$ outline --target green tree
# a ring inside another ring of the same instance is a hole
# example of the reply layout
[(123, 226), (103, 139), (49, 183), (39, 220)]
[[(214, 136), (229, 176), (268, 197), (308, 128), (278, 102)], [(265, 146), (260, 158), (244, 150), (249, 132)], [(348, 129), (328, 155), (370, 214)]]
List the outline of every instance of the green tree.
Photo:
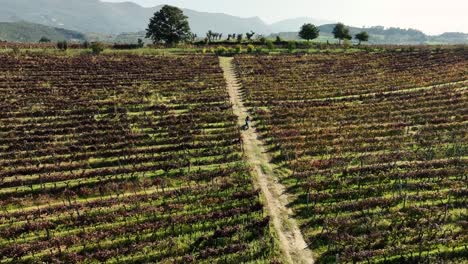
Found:
[(48, 38), (43, 36), (39, 41), (39, 43), (49, 43), (52, 41)]
[(246, 35), (247, 40), (250, 41), (252, 40), (252, 38), (255, 34), (255, 32), (253, 31), (249, 32), (247, 32)]
[(102, 43), (98, 42), (94, 42), (92, 43), (91, 43), (90, 47), (93, 55), (98, 55), (105, 50), (105, 45)]
[(349, 28), (347, 27), (342, 23), (338, 23), (334, 28), (332, 32), (334, 36), (334, 38), (338, 39), (341, 46), (341, 41), (345, 39), (350, 40), (352, 39), (352, 37), (349, 32)]
[(319, 36), (320, 31), (315, 25), (311, 24), (304, 24), (301, 28), (299, 35), (302, 39), (306, 39), (308, 41), (318, 38)]
[(189, 24), (188, 17), (183, 14), (183, 11), (176, 7), (166, 5), (161, 8), (161, 11), (156, 12), (150, 20), (150, 22), (146, 31), (146, 37), (152, 39), (154, 43), (162, 42), (162, 41), (169, 45), (173, 45), (185, 40), (189, 39), (191, 33)]
[(143, 48), (144, 47), (144, 43), (142, 39), (140, 38), (138, 38), (138, 46), (139, 48)]
[(363, 31), (355, 35), (355, 40), (356, 38), (359, 42), (359, 46), (361, 43), (362, 42), (367, 42), (369, 39), (369, 34), (367, 32)]

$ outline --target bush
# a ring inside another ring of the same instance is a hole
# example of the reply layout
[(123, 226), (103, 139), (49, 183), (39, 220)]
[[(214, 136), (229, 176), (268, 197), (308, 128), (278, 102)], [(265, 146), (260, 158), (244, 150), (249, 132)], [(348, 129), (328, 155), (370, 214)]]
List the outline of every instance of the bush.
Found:
[(241, 45), (237, 45), (235, 48), (235, 52), (238, 54), (242, 53), (242, 46)]
[(92, 54), (97, 55), (98, 55), (103, 51), (104, 51), (105, 48), (103, 44), (99, 42), (93, 42), (93, 44), (92, 42), (90, 46), (92, 53)]
[(283, 41), (280, 36), (277, 36), (275, 41), (276, 43), (280, 43), (283, 42)]
[(82, 47), (85, 49), (88, 49), (89, 47), (89, 43), (90, 42), (86, 41), (82, 43)]
[(343, 41), (343, 46), (346, 50), (347, 49), (352, 45), (350, 40), (346, 39)]
[(289, 52), (293, 52), (297, 47), (297, 45), (295, 41), (290, 41), (289, 43), (288, 41), (288, 45), (287, 48)]
[(253, 53), (255, 49), (254, 45), (250, 44), (247, 46), (247, 53)]
[(220, 46), (215, 50), (215, 54), (220, 55), (218, 56), (226, 55), (224, 54), (228, 53), (228, 51), (224, 46)]
[(138, 46), (139, 48), (143, 48), (145, 45), (143, 40), (139, 38), (138, 41)]
[(68, 45), (67, 41), (61, 41), (57, 42), (57, 48), (60, 50), (64, 51), (68, 49)]
[(269, 39), (266, 43), (266, 45), (269, 50), (273, 50), (274, 48), (274, 43), (270, 40)]

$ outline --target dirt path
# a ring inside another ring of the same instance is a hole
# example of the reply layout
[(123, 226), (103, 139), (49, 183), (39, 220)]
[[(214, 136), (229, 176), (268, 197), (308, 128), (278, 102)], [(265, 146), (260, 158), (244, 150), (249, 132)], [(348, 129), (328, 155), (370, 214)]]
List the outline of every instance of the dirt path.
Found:
[[(305, 263), (309, 264), (314, 263), (312, 252), (307, 247), (306, 243), (296, 222), (292, 217), (293, 213), (291, 209), (287, 208), (288, 200), (284, 186), (278, 182), (273, 173), (273, 167), (264, 147), (259, 139), (255, 129), (252, 128), (242, 133), (245, 155), (255, 174), (256, 186), (260, 188), (266, 201), (265, 205), (271, 218), (274, 227), (279, 238), (280, 246), (286, 260), (292, 263)], [(239, 125), (243, 125), (248, 110), (244, 106), (240, 94), (240, 88), (233, 63), (233, 58), (220, 57), (220, 64), (224, 72), (228, 90), (233, 106), (234, 114), (238, 116)]]

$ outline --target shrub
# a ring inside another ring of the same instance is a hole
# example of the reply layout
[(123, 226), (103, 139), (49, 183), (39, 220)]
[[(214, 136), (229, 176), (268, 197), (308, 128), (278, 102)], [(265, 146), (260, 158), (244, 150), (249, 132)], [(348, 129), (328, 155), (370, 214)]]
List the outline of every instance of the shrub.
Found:
[(57, 48), (60, 50), (64, 51), (68, 49), (68, 45), (67, 41), (61, 41), (57, 42)]
[(138, 46), (139, 48), (143, 48), (145, 44), (144, 43), (142, 39), (140, 37), (138, 40)]
[(92, 53), (92, 54), (97, 55), (98, 55), (103, 51), (104, 51), (105, 48), (103, 44), (99, 42), (93, 42), (93, 44), (92, 42), (90, 46)]
[(283, 41), (280, 36), (277, 36), (275, 41), (276, 43), (280, 43), (283, 42)]
[(269, 50), (273, 50), (274, 48), (274, 44), (271, 40), (267, 40), (269, 41), (266, 41), (266, 45)]
[(253, 52), (255, 49), (254, 45), (250, 44), (247, 46), (247, 53), (253, 53)]
[(242, 46), (241, 45), (237, 45), (235, 48), (235, 52), (238, 54), (242, 53)]
[(348, 39), (344, 39), (343, 44), (344, 48), (347, 49), (351, 46), (351, 41)]
[(289, 52), (293, 52), (297, 47), (297, 45), (295, 41), (289, 41), (288, 44), (287, 48)]
[(216, 54), (220, 56), (221, 56), (227, 53), (228, 51), (224, 46), (220, 46), (216, 49), (215, 54)]

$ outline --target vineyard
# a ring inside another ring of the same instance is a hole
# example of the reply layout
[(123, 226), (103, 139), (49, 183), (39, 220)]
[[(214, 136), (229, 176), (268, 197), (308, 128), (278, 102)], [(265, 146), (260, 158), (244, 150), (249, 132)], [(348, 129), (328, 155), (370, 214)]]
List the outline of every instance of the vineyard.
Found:
[(251, 111), (257, 123), (257, 130), (268, 145), (280, 179), (291, 196), (291, 203), (304, 235), (319, 263), (462, 263), (468, 259), (468, 224), (467, 220), (468, 152), (468, 54), (466, 49), (435, 51), (397, 52), (266, 56), (236, 56), (235, 63), (243, 87), (244, 103)]
[[(270, 233), (270, 220), (264, 209), (259, 192), (253, 185), (249, 168), (244, 162), (237, 118), (232, 112), (224, 78), (216, 56), (147, 57), (127, 55), (123, 56), (80, 56), (74, 57), (35, 55), (0, 55), (0, 263), (66, 263), (97, 262), (122, 263), (279, 263), (275, 242)], [(451, 204), (462, 201), (453, 194)]]

